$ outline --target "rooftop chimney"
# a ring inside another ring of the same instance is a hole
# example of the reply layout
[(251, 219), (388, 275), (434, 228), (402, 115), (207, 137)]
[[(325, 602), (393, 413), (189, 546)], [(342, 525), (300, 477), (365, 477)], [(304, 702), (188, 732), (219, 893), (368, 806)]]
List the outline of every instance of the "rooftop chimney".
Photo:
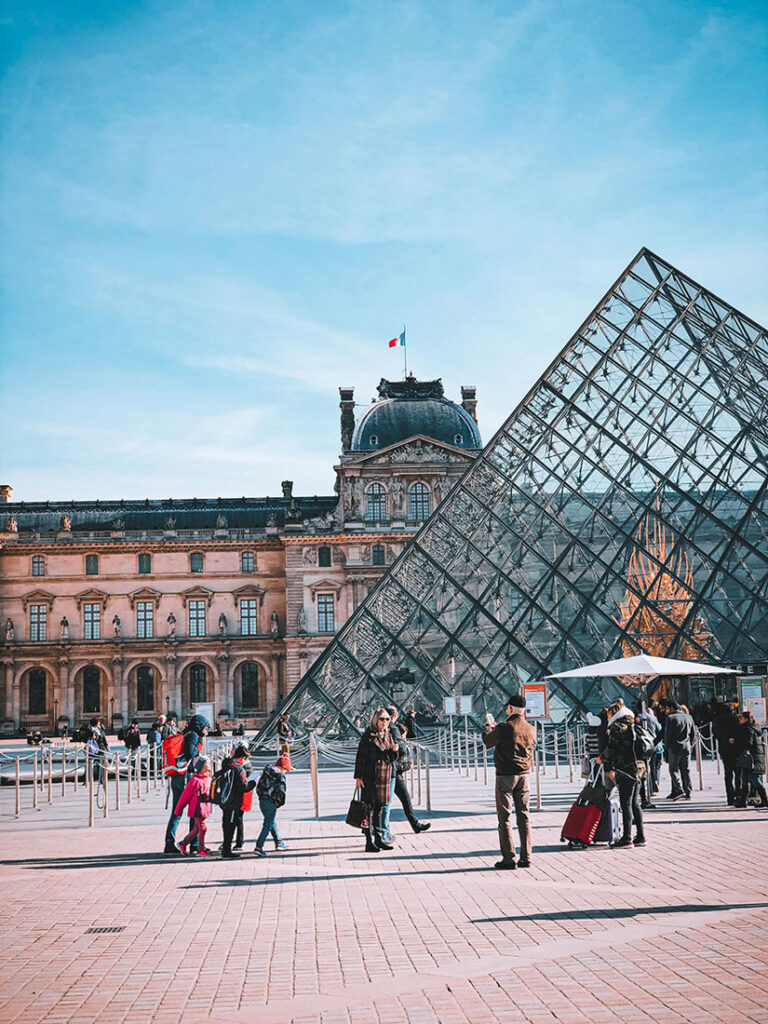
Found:
[(11, 503), (11, 497), (13, 488), (9, 485), (0, 485), (0, 503), (5, 504)]
[(342, 452), (347, 452), (351, 449), (353, 432), (355, 427), (354, 410), (354, 388), (340, 388), (339, 389), (340, 398), (341, 420), (341, 436)]
[(292, 495), (293, 481), (286, 480), (286, 481), (281, 482), (281, 485), (284, 499), (289, 501), (292, 500)]
[(461, 389), (462, 400), (461, 405), (472, 417), (477, 424), (477, 418), (476, 409), (477, 403), (475, 386), (462, 386)]

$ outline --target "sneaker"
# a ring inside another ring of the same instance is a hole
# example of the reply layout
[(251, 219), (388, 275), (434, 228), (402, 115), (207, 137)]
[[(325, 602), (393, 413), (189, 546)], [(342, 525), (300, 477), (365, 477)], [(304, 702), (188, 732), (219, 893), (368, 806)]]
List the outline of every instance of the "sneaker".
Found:
[(263, 858), (267, 856), (266, 851), (262, 847), (256, 846), (254, 850), (255, 856)]
[(531, 868), (531, 861), (527, 860), (520, 860), (516, 863), (518, 868)]
[(285, 850), (289, 849), (289, 845), (285, 841), (281, 840), (275, 843), (275, 850)]
[(212, 855), (213, 851), (209, 849), (205, 848), (207, 849), (198, 850), (197, 853), (198, 856), (208, 856)]
[(188, 856), (188, 850), (186, 845), (182, 842), (178, 840), (175, 845), (179, 853), (183, 856)]
[(242, 855), (238, 852), (231, 851), (229, 852), (225, 852), (223, 851), (220, 856), (224, 859), (239, 859)]
[(671, 799), (676, 802), (681, 800), (690, 799), (690, 797), (686, 797), (685, 794), (681, 793), (676, 795)]
[(635, 836), (632, 842), (635, 847), (641, 847), (646, 845), (646, 840), (644, 836)]
[(502, 860), (495, 863), (493, 867), (497, 870), (515, 870), (517, 866), (516, 862), (512, 861), (506, 861)]
[(621, 837), (619, 840), (612, 844), (609, 844), (612, 849), (633, 848), (633, 840), (629, 837)]

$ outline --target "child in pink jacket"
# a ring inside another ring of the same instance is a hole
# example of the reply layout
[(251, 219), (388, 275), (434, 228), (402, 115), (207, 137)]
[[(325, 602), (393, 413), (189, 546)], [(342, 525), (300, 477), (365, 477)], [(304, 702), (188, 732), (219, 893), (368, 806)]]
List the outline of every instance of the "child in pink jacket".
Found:
[(193, 773), (186, 785), (176, 805), (175, 814), (182, 815), (184, 807), (187, 807), (190, 821), (190, 830), (186, 837), (175, 845), (185, 857), (188, 853), (188, 847), (196, 838), (198, 842), (198, 854), (202, 856), (210, 855), (211, 851), (205, 847), (206, 820), (211, 810), (210, 792), (211, 780), (210, 759), (203, 757), (196, 757), (192, 765)]

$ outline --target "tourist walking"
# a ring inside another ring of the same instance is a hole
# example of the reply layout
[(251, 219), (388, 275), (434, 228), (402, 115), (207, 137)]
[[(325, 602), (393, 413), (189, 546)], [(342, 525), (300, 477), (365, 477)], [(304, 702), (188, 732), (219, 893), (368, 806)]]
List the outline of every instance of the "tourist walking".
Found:
[(408, 725), (404, 722), (399, 722), (396, 727), (400, 735), (397, 741), (398, 755), (395, 765), (395, 780), (394, 793), (400, 801), (407, 819), (413, 831), (419, 833), (428, 830), (431, 826), (430, 822), (422, 822), (417, 819), (413, 807), (411, 798), (406, 781), (407, 774), (412, 764), (411, 752), (407, 741), (408, 733)]
[(761, 728), (750, 712), (744, 711), (739, 714), (739, 727), (736, 745), (738, 750), (737, 761), (740, 774), (740, 787), (735, 806), (746, 807), (750, 794), (759, 797), (759, 807), (768, 807), (768, 798), (763, 780), (766, 768), (765, 750)]
[[(608, 708), (608, 728), (606, 746), (596, 762), (604, 764), (609, 778), (615, 781), (618, 787), (622, 816), (622, 836), (611, 846), (615, 849), (646, 845), (639, 789), (639, 763), (635, 751), (635, 717), (631, 710), (623, 705), (623, 701), (617, 701)], [(633, 820), (636, 832), (633, 840), (632, 831)]]
[(150, 777), (156, 776), (159, 769), (159, 763), (158, 758), (162, 743), (162, 730), (165, 716), (161, 716), (155, 720), (146, 735), (148, 755), (148, 770)]
[(240, 856), (240, 851), (233, 850), (232, 842), (238, 827), (242, 826), (243, 804), (243, 796), (255, 788), (256, 780), (253, 776), (248, 777), (245, 768), (251, 753), (246, 745), (239, 744), (229, 758), (225, 758), (222, 767), (225, 777), (224, 788), (225, 796), (222, 802), (222, 819), (223, 841), (220, 855), (224, 858), (235, 858)]
[(738, 768), (737, 763), (738, 752), (737, 741), (739, 734), (740, 722), (735, 708), (722, 697), (715, 697), (712, 703), (712, 734), (717, 743), (717, 750), (722, 763), (727, 803), (730, 807), (735, 804), (739, 787), (737, 783)]
[[(497, 724), (491, 715), (487, 714), (482, 739), (485, 746), (494, 749), (496, 779), (495, 792), (499, 837), (502, 859), (494, 865), (496, 869), (506, 870), (531, 867), (532, 847), (529, 808), (530, 789), (528, 776), (532, 765), (532, 753), (536, 739), (535, 729), (525, 720), (525, 700), (522, 696), (514, 695), (509, 698), (507, 709), (507, 722)], [(517, 861), (511, 817), (513, 807), (520, 841), (520, 857)]]
[(206, 856), (212, 852), (205, 847), (206, 820), (211, 810), (210, 793), (211, 777), (210, 762), (208, 758), (200, 756), (193, 759), (191, 768), (192, 772), (179, 799), (175, 809), (176, 814), (182, 815), (186, 806), (190, 822), (190, 829), (186, 837), (177, 843), (177, 847), (184, 856), (188, 855), (190, 844), (197, 843), (197, 855)]
[[(389, 796), (384, 807), (382, 817), (382, 829), (385, 842), (390, 843), (394, 843), (394, 837), (391, 828), (391, 813), (395, 792), (397, 773), (395, 768), (392, 773)], [(385, 709), (390, 717), (389, 727), (395, 745), (398, 747), (401, 736), (398, 719), (399, 711), (394, 705), (390, 705)]]
[(137, 758), (141, 745), (141, 735), (138, 724), (138, 719), (134, 718), (124, 733), (123, 738), (124, 745), (129, 757), (129, 761), (132, 769), (135, 769)]
[(254, 853), (258, 856), (265, 857), (266, 853), (263, 848), (267, 836), (271, 834), (276, 850), (288, 849), (288, 845), (281, 839), (276, 820), (278, 809), (284, 805), (286, 797), (286, 773), (292, 770), (289, 754), (281, 754), (274, 766), (266, 765), (256, 785), (256, 790), (263, 817), (262, 829), (256, 841)]
[(695, 740), (695, 725), (691, 716), (682, 710), (678, 702), (670, 699), (666, 702), (669, 710), (664, 722), (664, 745), (668, 761), (671, 784), (671, 791), (666, 798), (672, 800), (691, 799), (692, 786), (689, 767), (691, 751)]
[(97, 717), (90, 720), (89, 737), (87, 743), (89, 755), (93, 764), (93, 774), (94, 782), (98, 785), (105, 781), (106, 776), (105, 771), (106, 755), (110, 748), (101, 719)]
[(368, 823), (364, 831), (366, 838), (365, 851), (371, 853), (380, 850), (390, 850), (394, 848), (385, 838), (383, 828), (383, 814), (390, 796), (394, 766), (398, 752), (397, 745), (390, 730), (391, 716), (385, 708), (378, 708), (372, 716), (369, 727), (359, 741), (354, 771), (356, 786), (362, 789), (362, 798), (368, 809)]
[(176, 832), (181, 816), (176, 813), (176, 806), (183, 791), (194, 760), (201, 753), (203, 740), (210, 728), (210, 724), (204, 716), (196, 714), (191, 716), (180, 737), (177, 733), (168, 736), (163, 742), (163, 750), (174, 748), (173, 752), (168, 755), (165, 771), (170, 783), (171, 812), (166, 828), (164, 853), (170, 857), (179, 853), (176, 844)]

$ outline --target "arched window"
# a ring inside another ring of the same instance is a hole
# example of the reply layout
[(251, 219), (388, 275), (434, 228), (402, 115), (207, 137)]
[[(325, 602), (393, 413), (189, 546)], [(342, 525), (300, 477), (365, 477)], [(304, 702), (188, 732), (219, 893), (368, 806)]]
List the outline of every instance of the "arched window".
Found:
[(244, 663), (241, 667), (240, 671), (241, 675), (241, 711), (252, 711), (259, 708), (258, 674), (259, 674), (258, 666), (254, 663)]
[(203, 573), (203, 554), (200, 552), (194, 552), (189, 555), (190, 565), (190, 572), (195, 573)]
[(411, 519), (415, 520), (422, 521), (428, 518), (430, 510), (429, 491), (426, 485), (420, 482), (416, 482), (410, 489), (410, 501)]
[(206, 667), (201, 664), (196, 664), (191, 666), (189, 673), (190, 685), (190, 703), (206, 702)]
[(101, 673), (99, 668), (95, 666), (87, 666), (83, 671), (82, 675), (83, 685), (83, 712), (86, 714), (98, 713), (101, 709)]
[(44, 556), (33, 556), (32, 561), (32, 576), (40, 577), (45, 575), (45, 561)]
[(367, 493), (366, 520), (371, 521), (380, 521), (386, 519), (386, 496), (384, 488), (381, 484), (373, 483)]
[(375, 544), (372, 548), (372, 565), (385, 565), (385, 545)]
[(331, 549), (327, 546), (321, 546), (318, 550), (318, 565), (321, 567), (331, 567)]
[(31, 715), (42, 715), (46, 714), (47, 706), (47, 701), (46, 672), (42, 669), (31, 669), (28, 674), (28, 713)]
[(136, 676), (137, 682), (137, 711), (154, 711), (155, 706), (154, 693), (154, 669), (150, 666), (140, 666), (137, 670)]

